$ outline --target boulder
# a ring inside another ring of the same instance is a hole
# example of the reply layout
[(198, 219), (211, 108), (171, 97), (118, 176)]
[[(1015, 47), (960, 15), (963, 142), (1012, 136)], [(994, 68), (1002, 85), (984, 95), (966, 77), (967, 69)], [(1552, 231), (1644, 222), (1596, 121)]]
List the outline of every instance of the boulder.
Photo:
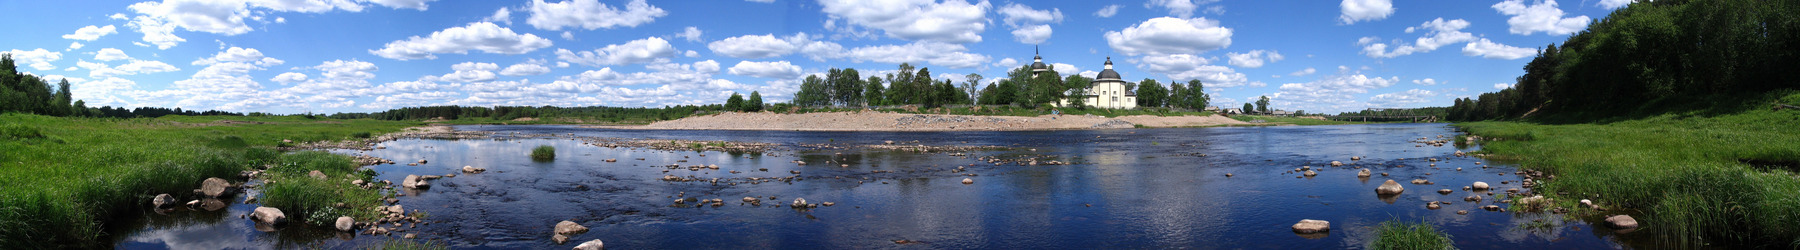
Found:
[(1500, 207), (1496, 205), (1485, 205), (1487, 206), (1483, 206), (1480, 208), (1490, 211), (1496, 211), (1500, 210)]
[(1618, 229), (1628, 229), (1637, 228), (1639, 225), (1635, 219), (1628, 215), (1616, 215), (1605, 218), (1605, 220), (1609, 226)]
[(555, 234), (564, 235), (574, 235), (584, 233), (589, 229), (577, 223), (570, 221), (566, 220), (560, 222), (555, 225)]
[(256, 207), (250, 216), (251, 219), (257, 222), (272, 225), (281, 225), (285, 223), (287, 219), (281, 210), (271, 207)]
[(1358, 161), (1362, 159), (1362, 156), (1353, 156), (1350, 158), (1354, 161)]
[(1437, 191), (1439, 192), (1438, 193), (1446, 195), (1452, 193), (1453, 191), (1449, 189), (1441, 189)]
[(801, 198), (797, 198), (789, 205), (793, 208), (804, 208), (808, 207), (808, 204), (805, 199)]
[(1376, 193), (1383, 195), (1394, 195), (1402, 193), (1404, 189), (1401, 185), (1391, 179), (1387, 180), (1376, 189)]
[(600, 250), (604, 249), (604, 243), (600, 240), (596, 239), (580, 244), (573, 248), (575, 250)]
[(1330, 230), (1328, 221), (1320, 220), (1303, 219), (1296, 224), (1292, 226), (1292, 230), (1296, 233), (1301, 234), (1309, 234), (1327, 232)]
[(308, 173), (308, 176), (318, 179), (323, 180), (328, 178), (325, 174), (318, 170), (313, 170)]
[(1430, 181), (1422, 179), (1414, 179), (1416, 180), (1412, 180), (1410, 183), (1417, 185), (1425, 185), (1432, 184)]
[(1487, 183), (1483, 182), (1474, 182), (1471, 186), (1472, 189), (1477, 190), (1486, 190), (1490, 188), (1490, 187)]
[(1468, 214), (1468, 211), (1466, 210), (1460, 210), (1456, 212), (1459, 215), (1464, 215)]
[(1584, 206), (1593, 207), (1594, 205), (1592, 201), (1587, 199), (1583, 199), (1578, 202)]
[(177, 203), (178, 201), (168, 194), (158, 194), (152, 199), (152, 203), (153, 207), (158, 209), (173, 205)]
[(1440, 208), (1442, 207), (1436, 202), (1429, 202), (1426, 207), (1431, 210), (1441, 209)]
[(1336, 167), (1340, 167), (1344, 165), (1342, 162), (1336, 161), (1332, 161), (1331, 164), (1331, 166)]
[(394, 206), (389, 206), (385, 207), (387, 213), (394, 214), (403, 214), (405, 211), (402, 205), (392, 205)]
[(1318, 174), (1314, 171), (1310, 170), (1305, 170), (1307, 171), (1303, 172), (1303, 175), (1309, 177), (1315, 176)]
[(353, 218), (346, 216), (341, 216), (336, 220), (335, 224), (335, 228), (340, 231), (352, 231), (355, 225), (355, 221)]
[(429, 182), (421, 178), (417, 175), (408, 175), (403, 181), (402, 186), (408, 188), (420, 189), (421, 188), (429, 188), (430, 186)]
[(1360, 170), (1358, 174), (1357, 173), (1357, 177), (1370, 177), (1372, 174), (1370, 170), (1365, 168), (1365, 169)]
[(480, 173), (485, 172), (486, 168), (480, 168), (469, 166), (465, 166), (460, 170), (464, 173), (469, 173), (471, 174), (476, 173)]
[(964, 184), (971, 184), (974, 182), (973, 180), (969, 178), (966, 178), (962, 180), (963, 185)]
[(231, 186), (229, 182), (223, 179), (214, 177), (216, 178), (208, 178), (203, 181), (200, 190), (199, 190), (201, 194), (207, 197), (220, 197), (229, 194)]
[(1483, 199), (1481, 196), (1477, 195), (1473, 195), (1465, 197), (1465, 201), (1474, 202), (1478, 202), (1482, 200)]

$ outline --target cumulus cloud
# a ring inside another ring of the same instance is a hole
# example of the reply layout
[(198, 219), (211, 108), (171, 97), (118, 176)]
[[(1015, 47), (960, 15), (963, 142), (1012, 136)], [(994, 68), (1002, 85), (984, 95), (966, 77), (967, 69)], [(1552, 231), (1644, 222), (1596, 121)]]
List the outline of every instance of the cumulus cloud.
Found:
[(508, 25), (512, 25), (511, 16), (511, 9), (503, 7), (499, 9), (493, 14), (488, 17), (481, 20), (483, 22), (503, 23)]
[(572, 52), (566, 49), (557, 49), (556, 54), (558, 59), (566, 62), (591, 66), (616, 65), (647, 63), (674, 56), (677, 51), (665, 40), (656, 36), (643, 39), (630, 41), (624, 44), (614, 44), (591, 51)]
[(471, 50), (497, 54), (521, 54), (552, 46), (552, 41), (532, 34), (521, 34), (489, 22), (476, 22), (460, 27), (454, 27), (434, 32), (426, 37), (413, 36), (406, 40), (401, 40), (388, 43), (380, 50), (369, 50), (370, 53), (381, 57), (399, 60), (436, 59), (436, 54), (449, 53), (466, 54)]
[(619, 9), (600, 2), (596, 0), (572, 0), (554, 3), (547, 3), (542, 0), (533, 0), (524, 9), (532, 14), (525, 22), (536, 28), (553, 31), (557, 31), (567, 28), (577, 28), (589, 30), (613, 28), (618, 27), (634, 27), (651, 22), (656, 19), (668, 15), (667, 11), (648, 4), (645, 0), (634, 0), (626, 4), (624, 9)]
[(1063, 15), (1060, 9), (1053, 8), (1049, 10), (1039, 10), (1020, 4), (1015, 3), (1001, 7), (999, 11), (1005, 24), (1013, 29), (1012, 33), (1017, 41), (1027, 44), (1040, 44), (1049, 39), (1053, 31), (1048, 24), (1053, 23), (1062, 23)]
[(1294, 76), (1301, 76), (1310, 75), (1316, 73), (1316, 69), (1311, 67), (1310, 67), (1290, 73), (1289, 75)]
[(70, 51), (83, 48), (86, 45), (84, 45), (79, 42), (72, 42), (71, 45), (64, 51)]
[(1371, 97), (1369, 102), (1374, 105), (1385, 107), (1402, 107), (1414, 104), (1429, 102), (1431, 97), (1436, 97), (1438, 94), (1431, 91), (1418, 89), (1411, 89), (1402, 92), (1379, 94)]
[(729, 69), (729, 73), (735, 75), (779, 79), (793, 79), (801, 76), (801, 68), (786, 61), (760, 62), (750, 61), (742, 61)]
[(1412, 80), (1413, 83), (1420, 85), (1429, 86), (1439, 84), (1440, 82), (1434, 79), (1430, 78), (1426, 78), (1424, 79), (1420, 79)]
[[(1211, 64), (1213, 60), (1189, 54), (1173, 54), (1169, 55), (1157, 55), (1147, 56), (1137, 59), (1138, 67), (1150, 73), (1163, 74), (1175, 81), (1199, 80), (1203, 82), (1207, 88), (1224, 88), (1246, 86), (1263, 86), (1262, 82), (1250, 82), (1246, 74), (1236, 72), (1232, 68)], [(1129, 76), (1121, 76), (1126, 79), (1135, 79)]]
[(1590, 20), (1586, 15), (1564, 18), (1565, 13), (1559, 8), (1554, 0), (1546, 0), (1540, 1), (1536, 4), (1528, 4), (1523, 0), (1507, 0), (1490, 6), (1502, 14), (1512, 16), (1507, 21), (1510, 26), (1509, 32), (1513, 34), (1528, 35), (1539, 31), (1552, 35), (1569, 34), (1577, 32), (1585, 28), (1589, 24)]
[(548, 73), (552, 70), (548, 67), (537, 63), (522, 63), (509, 66), (499, 72), (501, 75), (510, 76), (521, 76), (540, 75)]
[(1340, 5), (1341, 9), (1340, 22), (1344, 24), (1353, 24), (1359, 21), (1372, 21), (1384, 19), (1396, 12), (1391, 0), (1343, 0)]
[(1004, 58), (992, 64), (993, 66), (1006, 69), (1011, 69), (1011, 68), (1023, 66), (1019, 61), (1012, 58)]
[(967, 48), (959, 44), (954, 44), (931, 42), (917, 42), (901, 45), (884, 45), (860, 47), (851, 49), (840, 54), (858, 63), (869, 61), (885, 63), (910, 63), (917, 64), (926, 63), (939, 66), (954, 68), (971, 68), (979, 66), (992, 60), (990, 56), (966, 52)]
[(197, 60), (191, 63), (193, 65), (209, 65), (227, 62), (233, 62), (248, 63), (264, 67), (278, 65), (285, 62), (281, 60), (265, 56), (258, 49), (250, 48), (230, 47), (210, 57)]
[(1410, 33), (1420, 30), (1426, 31), (1423, 35), (1410, 44), (1397, 41), (1389, 43), (1380, 43), (1378, 38), (1372, 37), (1366, 37), (1359, 39), (1358, 44), (1364, 46), (1361, 53), (1373, 58), (1390, 58), (1417, 53), (1429, 52), (1445, 45), (1472, 41), (1476, 39), (1474, 35), (1460, 30), (1471, 26), (1469, 22), (1463, 19), (1445, 20), (1441, 17), (1427, 22), (1415, 27), (1410, 27), (1405, 30)]
[(98, 27), (91, 25), (77, 29), (74, 33), (62, 35), (62, 38), (67, 39), (87, 41), (92, 41), (109, 34), (116, 34), (116, 27), (112, 25), (107, 25), (102, 27)]
[(1485, 58), (1511, 60), (1535, 56), (1538, 50), (1531, 48), (1525, 48), (1517, 47), (1496, 43), (1484, 38), (1467, 44), (1463, 50), (1463, 54), (1470, 56), (1481, 56)]
[(1274, 103), (1281, 106), (1302, 110), (1316, 110), (1322, 112), (1341, 111), (1367, 105), (1367, 103), (1356, 100), (1353, 95), (1367, 93), (1371, 90), (1387, 87), (1399, 82), (1398, 77), (1383, 78), (1379, 77), (1370, 77), (1359, 73), (1345, 72), (1347, 74), (1326, 77), (1311, 82), (1282, 84), (1271, 98)]
[(703, 32), (695, 26), (690, 26), (685, 28), (683, 32), (675, 35), (675, 37), (680, 38), (684, 38), (690, 42), (700, 42)]
[(799, 50), (810, 41), (805, 33), (799, 33), (791, 36), (779, 37), (772, 34), (758, 35), (747, 35), (727, 38), (709, 43), (708, 46), (714, 53), (731, 57), (748, 59), (774, 57), (791, 54)]
[(131, 59), (131, 57), (127, 55), (121, 50), (114, 48), (105, 48), (98, 50), (95, 54), (95, 60), (104, 61), (111, 61)]
[(1492, 86), (1496, 89), (1504, 90), (1512, 87), (1512, 84), (1504, 83), (1497, 83)]
[[(1150, 0), (1144, 5), (1149, 8), (1164, 8), (1169, 10), (1169, 14), (1183, 18), (1191, 17), (1195, 11), (1201, 6), (1218, 2), (1221, 0)], [(1212, 6), (1205, 11), (1213, 14), (1222, 14), (1224, 10), (1222, 6)]]
[(1631, 4), (1634, 0), (1600, 0), (1596, 5), (1609, 9), (1615, 9), (1623, 7)]
[(1201, 18), (1186, 19), (1167, 17), (1160, 17), (1148, 20), (1120, 31), (1108, 31), (1104, 36), (1112, 48), (1127, 55), (1143, 55), (1195, 53), (1228, 47), (1231, 43), (1232, 29), (1220, 27), (1218, 21)]
[(62, 57), (62, 53), (50, 51), (40, 48), (32, 50), (24, 51), (15, 49), (2, 52), (0, 54), (10, 54), (17, 65), (24, 65), (35, 69), (44, 71), (56, 69), (56, 67), (49, 62), (59, 61)]
[(285, 72), (271, 79), (271, 81), (280, 82), (285, 84), (289, 84), (301, 82), (305, 81), (309, 78), (304, 73), (290, 72)]
[(451, 67), (454, 72), (437, 77), (436, 80), (452, 82), (479, 82), (492, 81), (496, 79), (496, 74), (492, 71), (499, 70), (499, 65), (492, 63), (463, 62), (456, 64)]
[[(336, 10), (358, 12), (364, 9), (363, 1), (393, 8), (402, 8), (425, 10), (428, 2), (434, 0), (377, 0), (355, 1), (256, 1), (230, 0), (165, 0), (160, 2), (142, 2), (131, 5), (127, 8), (139, 14), (126, 26), (134, 28), (145, 35), (143, 41), (155, 45), (161, 49), (172, 47), (185, 40), (171, 34), (175, 28), (231, 36), (249, 32), (254, 30), (246, 20), (259, 21), (272, 19), (279, 23), (283, 18), (267, 18), (266, 16), (275, 12), (289, 12), (320, 13)], [(112, 19), (127, 19), (122, 13), (108, 16)]]
[(846, 22), (845, 27), (859, 26), (883, 31), (889, 37), (914, 41), (930, 41), (948, 43), (973, 43), (982, 41), (980, 34), (986, 29), (987, 21), (986, 14), (992, 6), (987, 0), (972, 5), (964, 0), (920, 1), (870, 1), (848, 0), (821, 0), (822, 11), (829, 16), (827, 27), (834, 26), (836, 21)]
[(1245, 53), (1227, 53), (1228, 63), (1233, 66), (1245, 68), (1260, 68), (1266, 63), (1273, 63), (1285, 59), (1284, 56), (1275, 51), (1253, 50)]
[(1116, 15), (1118, 11), (1122, 6), (1117, 4), (1111, 4), (1113, 5), (1108, 5), (1096, 11), (1093, 15), (1104, 18), (1108, 18)]

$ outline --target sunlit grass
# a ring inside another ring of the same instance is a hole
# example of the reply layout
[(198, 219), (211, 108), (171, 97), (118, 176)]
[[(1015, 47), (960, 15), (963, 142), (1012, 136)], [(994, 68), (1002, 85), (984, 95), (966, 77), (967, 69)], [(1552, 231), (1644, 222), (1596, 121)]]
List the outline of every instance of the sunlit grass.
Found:
[(1448, 235), (1438, 230), (1432, 224), (1425, 222), (1412, 223), (1397, 221), (1387, 221), (1380, 224), (1376, 229), (1376, 239), (1368, 245), (1370, 249), (1396, 249), (1419, 250), (1432, 250), (1455, 249)]
[(533, 149), (530, 155), (531, 159), (538, 161), (547, 161), (554, 160), (556, 156), (556, 152), (554, 147), (546, 145), (540, 145)]

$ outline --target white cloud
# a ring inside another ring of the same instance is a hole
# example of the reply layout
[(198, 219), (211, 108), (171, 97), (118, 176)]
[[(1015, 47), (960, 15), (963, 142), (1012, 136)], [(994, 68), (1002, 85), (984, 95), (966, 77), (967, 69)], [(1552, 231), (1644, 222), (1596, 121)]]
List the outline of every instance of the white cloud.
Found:
[(1104, 18), (1108, 18), (1116, 15), (1118, 11), (1122, 6), (1117, 4), (1108, 5), (1096, 11), (1093, 15)]
[(162, 2), (142, 2), (130, 5), (128, 8), (140, 14), (171, 26), (182, 28), (186, 30), (226, 35), (236, 35), (246, 33), (253, 29), (243, 21), (253, 14), (244, 1), (175, 0), (166, 0)]
[[(1445, 20), (1441, 17), (1424, 23), (1419, 26), (1406, 28), (1408, 32), (1419, 30), (1426, 30), (1427, 32), (1410, 44), (1397, 41), (1391, 43), (1378, 43), (1379, 38), (1371, 37), (1366, 37), (1359, 39), (1358, 44), (1364, 46), (1361, 53), (1373, 58), (1390, 58), (1417, 53), (1429, 52), (1445, 45), (1472, 41), (1476, 39), (1474, 35), (1460, 30), (1470, 26), (1469, 22), (1463, 19)], [(1394, 48), (1389, 50), (1390, 45)]]
[(677, 51), (665, 40), (656, 36), (643, 39), (630, 41), (624, 44), (614, 44), (591, 51), (572, 52), (566, 49), (558, 49), (555, 53), (558, 59), (567, 62), (591, 66), (614, 65), (634, 64), (656, 62), (657, 60), (674, 56)]
[[(1358, 73), (1344, 72), (1348, 74), (1327, 77), (1310, 82), (1282, 84), (1271, 98), (1275, 105), (1291, 109), (1321, 112), (1343, 111), (1369, 105), (1354, 98), (1354, 94), (1363, 94), (1371, 90), (1391, 86), (1399, 82), (1398, 77), (1383, 78), (1379, 77), (1370, 77)], [(1344, 67), (1339, 68), (1343, 70), (1348, 70)]]
[(511, 16), (511, 9), (503, 7), (499, 9), (493, 14), (481, 20), (483, 22), (504, 23), (508, 25), (512, 25)]
[(1370, 104), (1382, 107), (1404, 107), (1413, 104), (1428, 102), (1431, 97), (1436, 97), (1438, 94), (1431, 91), (1418, 89), (1412, 89), (1401, 92), (1380, 94), (1370, 97)]
[(191, 63), (193, 65), (208, 65), (226, 62), (233, 62), (250, 63), (255, 65), (264, 67), (278, 65), (284, 63), (284, 61), (277, 59), (264, 56), (258, 49), (250, 48), (230, 47), (210, 57), (197, 60)]
[[(1189, 54), (1173, 54), (1169, 55), (1159, 55), (1145, 56), (1136, 60), (1139, 68), (1151, 73), (1163, 74), (1175, 81), (1199, 80), (1203, 82), (1207, 88), (1224, 88), (1246, 86), (1263, 86), (1262, 82), (1250, 82), (1246, 74), (1236, 72), (1232, 68), (1211, 64), (1213, 60)], [(1121, 76), (1125, 79), (1136, 79), (1130, 76)]]
[(97, 51), (95, 55), (95, 60), (104, 61), (111, 61), (131, 59), (131, 57), (127, 55), (121, 50), (114, 48), (104, 48)]
[(1344, 24), (1353, 24), (1359, 21), (1372, 21), (1384, 19), (1396, 12), (1391, 0), (1343, 0), (1340, 5), (1342, 14), (1339, 18), (1340, 22)]
[(695, 26), (690, 26), (685, 28), (683, 32), (674, 36), (680, 38), (684, 38), (690, 42), (700, 42), (703, 32)]
[(509, 66), (499, 72), (501, 75), (510, 76), (521, 76), (540, 75), (548, 73), (552, 70), (551, 69), (540, 64), (534, 63), (522, 63)]
[(1160, 17), (1148, 20), (1120, 31), (1110, 31), (1105, 33), (1105, 37), (1112, 48), (1127, 55), (1143, 55), (1195, 53), (1228, 47), (1231, 43), (1232, 29), (1221, 27), (1217, 21), (1201, 18), (1183, 19), (1167, 17)]
[[(1070, 64), (1060, 63), (1050, 63), (1050, 65), (1054, 71), (1065, 77), (1069, 75), (1076, 74), (1082, 72), (1080, 68), (1076, 66)], [(959, 79), (962, 77), (958, 77)]]
[(1054, 30), (1047, 24), (1054, 23), (1062, 23), (1063, 15), (1060, 9), (1053, 8), (1049, 10), (1037, 10), (1025, 5), (1015, 3), (1001, 7), (998, 11), (1003, 17), (1004, 24), (1013, 28), (1012, 33), (1017, 41), (1027, 44), (1040, 44), (1050, 38)]
[(1470, 56), (1481, 56), (1485, 58), (1511, 60), (1535, 56), (1538, 51), (1532, 48), (1525, 48), (1517, 47), (1496, 43), (1484, 38), (1477, 41), (1469, 43), (1463, 48), (1463, 54)]
[(1634, 0), (1600, 0), (1596, 5), (1609, 9), (1615, 9), (1623, 7), (1631, 4)]
[(1266, 63), (1273, 63), (1285, 59), (1284, 56), (1275, 51), (1253, 50), (1245, 53), (1227, 53), (1228, 63), (1233, 66), (1245, 68), (1260, 68)]
[(801, 33), (786, 37), (777, 37), (772, 34), (758, 35), (747, 35), (727, 38), (709, 43), (708, 46), (714, 53), (731, 57), (748, 59), (774, 57), (788, 55), (797, 51), (809, 41), (806, 34)]
[(1429, 86), (1439, 84), (1440, 82), (1434, 79), (1430, 78), (1426, 78), (1424, 79), (1420, 79), (1412, 80), (1413, 83), (1420, 85)]
[(70, 51), (83, 48), (86, 45), (84, 45), (79, 42), (72, 42), (71, 45), (64, 51)]
[(1310, 75), (1316, 73), (1316, 69), (1311, 67), (1310, 67), (1294, 72), (1293, 72), (1288, 75), (1295, 76), (1301, 76)]
[(423, 11), (428, 9), (427, 3), (437, 0), (366, 0), (384, 6), (399, 9), (411, 9)]
[(1023, 64), (1020, 64), (1019, 61), (1012, 58), (1005, 58), (998, 61), (992, 65), (999, 68), (1007, 69), (1011, 69), (1017, 67), (1023, 66)]
[(451, 67), (454, 72), (446, 74), (437, 78), (437, 80), (453, 82), (479, 82), (492, 81), (496, 79), (496, 74), (492, 71), (499, 70), (499, 65), (491, 63), (463, 62), (456, 64)]
[(159, 61), (147, 60), (137, 60), (133, 59), (126, 63), (115, 67), (111, 67), (102, 63), (92, 63), (84, 61), (78, 61), (77, 66), (89, 70), (90, 77), (98, 79), (121, 75), (134, 75), (177, 71), (180, 69), (171, 65)]
[(779, 79), (793, 79), (801, 76), (801, 68), (786, 61), (760, 62), (750, 61), (742, 61), (730, 68), (728, 72), (734, 75)]
[(98, 27), (91, 25), (80, 28), (71, 34), (66, 34), (61, 36), (62, 38), (67, 39), (87, 41), (92, 41), (109, 34), (116, 34), (116, 27), (112, 25), (107, 25), (102, 27)]
[(141, 39), (145, 44), (140, 43), (139, 46), (148, 46), (153, 45), (159, 49), (167, 49), (173, 47), (186, 40), (172, 33), (177, 26), (160, 19), (148, 16), (138, 16), (125, 25), (132, 28), (143, 35)]
[(686, 57), (694, 58), (692, 57), (698, 57), (699, 55), (697, 51), (692, 50), (688, 50), (682, 54)]
[(1543, 0), (1534, 5), (1528, 5), (1522, 0), (1508, 0), (1493, 5), (1490, 7), (1505, 15), (1513, 16), (1507, 21), (1510, 26), (1509, 32), (1513, 34), (1528, 35), (1541, 31), (1547, 34), (1556, 35), (1575, 33), (1585, 28), (1591, 22), (1586, 15), (1564, 18), (1565, 13), (1557, 7), (1557, 3), (1553, 0)]
[(307, 80), (308, 76), (302, 73), (291, 72), (287, 72), (278, 75), (270, 80), (272, 81), (279, 82), (286, 84), (290, 84), (300, 82)]
[(745, 0), (749, 2), (766, 3), (772, 3), (776, 1), (774, 0)]
[(529, 5), (524, 8), (532, 14), (525, 22), (542, 30), (558, 31), (564, 28), (577, 28), (589, 30), (606, 29), (617, 27), (633, 27), (652, 22), (657, 18), (666, 16), (669, 12), (654, 6), (650, 5), (644, 0), (633, 0), (625, 5), (623, 10), (601, 3), (597, 0), (572, 0), (554, 3), (547, 3), (542, 0), (532, 0)]
[[(1144, 5), (1149, 8), (1165, 8), (1169, 10), (1169, 14), (1183, 18), (1187, 18), (1192, 16), (1196, 9), (1203, 5), (1219, 2), (1221, 0), (1150, 0)], [(1208, 8), (1207, 12), (1215, 14), (1222, 14), (1224, 10), (1222, 6), (1215, 6)]]
[(1495, 89), (1498, 89), (1502, 90), (1513, 87), (1512, 86), (1512, 84), (1502, 83), (1497, 83), (1493, 85)]
[(478, 22), (459, 27), (454, 27), (435, 32), (426, 37), (413, 36), (408, 39), (387, 43), (381, 50), (368, 50), (372, 54), (396, 60), (437, 59), (435, 54), (448, 53), (467, 54), (468, 51), (473, 50), (497, 54), (521, 54), (552, 46), (552, 41), (532, 34), (518, 34), (507, 28), (500, 27), (490, 22)]
[(859, 63), (866, 61), (886, 63), (909, 63), (918, 64), (923, 63), (952, 68), (973, 68), (991, 61), (991, 57), (985, 55), (969, 53), (964, 45), (932, 42), (916, 42), (902, 45), (886, 45), (859, 47), (842, 53), (853, 61)]
[(858, 26), (884, 31), (888, 37), (914, 41), (931, 41), (949, 43), (973, 43), (982, 41), (980, 34), (985, 30), (987, 23), (986, 13), (993, 6), (987, 1), (971, 4), (963, 0), (944, 0), (937, 2), (930, 0), (898, 1), (820, 0), (823, 10), (830, 18), (827, 23), (828, 28), (839, 20), (847, 22), (845, 27)]
[(17, 65), (24, 65), (39, 70), (47, 71), (58, 68), (50, 63), (62, 59), (62, 53), (50, 51), (40, 48), (32, 50), (24, 51), (15, 49), (2, 52), (0, 54), (10, 54)]

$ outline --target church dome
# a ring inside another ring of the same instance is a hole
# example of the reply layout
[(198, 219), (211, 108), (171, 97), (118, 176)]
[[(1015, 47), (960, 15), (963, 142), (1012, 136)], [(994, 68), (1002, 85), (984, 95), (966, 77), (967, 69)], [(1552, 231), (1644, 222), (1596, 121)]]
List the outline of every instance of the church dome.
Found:
[(1041, 56), (1034, 56), (1034, 63), (1029, 67), (1033, 72), (1040, 71), (1049, 70), (1048, 66), (1042, 62)]
[(1117, 72), (1112, 69), (1112, 62), (1110, 61), (1110, 57), (1108, 57), (1104, 65), (1104, 70), (1100, 72), (1096, 75), (1096, 80), (1120, 80), (1122, 81), (1120, 76)]

